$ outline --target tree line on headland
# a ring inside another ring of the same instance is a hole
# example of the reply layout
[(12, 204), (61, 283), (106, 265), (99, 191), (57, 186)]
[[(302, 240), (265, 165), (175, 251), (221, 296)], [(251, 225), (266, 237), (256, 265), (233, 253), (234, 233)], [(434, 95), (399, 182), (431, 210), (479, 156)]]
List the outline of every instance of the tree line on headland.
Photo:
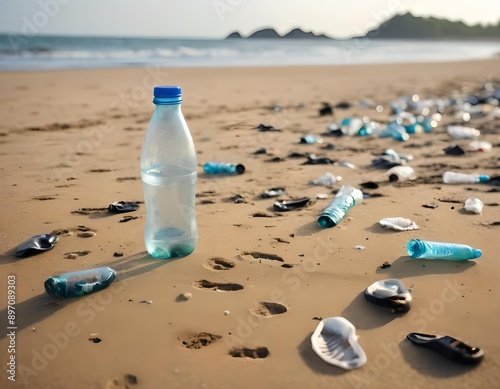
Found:
[[(369, 31), (363, 36), (355, 37), (360, 38), (366, 37), (373, 39), (438, 39), (443, 40), (447, 39), (454, 40), (500, 40), (500, 21), (495, 25), (490, 25), (484, 26), (479, 24), (471, 26), (459, 21), (452, 21), (430, 17), (423, 17), (415, 16), (410, 13), (400, 15), (396, 15), (382, 23), (376, 28)], [(291, 31), (283, 35), (278, 34), (272, 27), (258, 30), (244, 38), (239, 32), (234, 32), (227, 36), (226, 39), (235, 39), (239, 38), (250, 39), (266, 39), (270, 38), (291, 39), (334, 39), (326, 35), (310, 32), (306, 32), (299, 28), (292, 29)]]

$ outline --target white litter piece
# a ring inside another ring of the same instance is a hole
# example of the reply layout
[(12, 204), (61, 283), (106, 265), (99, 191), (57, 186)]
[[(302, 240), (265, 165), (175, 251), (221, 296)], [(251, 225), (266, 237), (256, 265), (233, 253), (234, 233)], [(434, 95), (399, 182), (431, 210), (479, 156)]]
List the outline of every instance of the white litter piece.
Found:
[(356, 245), (354, 248), (357, 250), (363, 250), (367, 247), (360, 245)]
[(323, 360), (328, 363), (339, 367), (348, 370), (356, 369), (366, 364), (367, 360), (366, 354), (357, 341), (356, 330), (352, 323), (342, 317), (331, 317), (325, 319), (320, 322), (311, 337), (311, 342), (314, 352)]
[(396, 217), (392, 218), (385, 218), (380, 220), (379, 222), (381, 226), (392, 229), (398, 231), (407, 231), (419, 229), (418, 225), (414, 222), (409, 219), (404, 218), (400, 217)]
[(331, 187), (333, 187), (337, 182), (342, 180), (342, 176), (334, 176), (332, 173), (328, 172), (321, 176), (317, 179), (310, 182), (310, 184), (315, 185), (321, 185)]
[(475, 139), (479, 137), (480, 135), (480, 131), (474, 128), (470, 127), (451, 125), (447, 126), (447, 131), (449, 135), (456, 139)]
[(472, 212), (476, 214), (482, 214), (483, 207), (484, 205), (483, 203), (480, 199), (473, 197), (472, 198), (468, 198), (465, 202), (464, 207), (467, 212)]
[(316, 195), (316, 199), (328, 199), (329, 197), (329, 195), (324, 193), (319, 193)]

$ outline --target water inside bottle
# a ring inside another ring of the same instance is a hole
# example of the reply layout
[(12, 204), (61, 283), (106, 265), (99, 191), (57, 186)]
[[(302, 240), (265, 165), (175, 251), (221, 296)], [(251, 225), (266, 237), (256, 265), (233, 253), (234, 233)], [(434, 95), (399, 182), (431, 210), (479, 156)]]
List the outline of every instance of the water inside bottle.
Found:
[(142, 177), (146, 206), (145, 242), (147, 251), (155, 258), (167, 259), (186, 256), (194, 251), (197, 241), (197, 228), (195, 218), (195, 188), (196, 172), (179, 166), (163, 166), (141, 172)]

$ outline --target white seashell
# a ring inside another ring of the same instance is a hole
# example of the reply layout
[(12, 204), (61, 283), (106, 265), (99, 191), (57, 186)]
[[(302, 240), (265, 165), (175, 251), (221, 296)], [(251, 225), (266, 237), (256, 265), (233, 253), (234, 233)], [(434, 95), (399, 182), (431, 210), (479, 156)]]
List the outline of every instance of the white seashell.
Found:
[(384, 227), (385, 227), (398, 231), (407, 231), (419, 229), (418, 225), (414, 222), (409, 219), (404, 218), (400, 217), (397, 217), (393, 218), (385, 218), (380, 220), (379, 223)]
[(355, 326), (343, 317), (331, 317), (325, 319), (320, 322), (311, 337), (311, 341), (312, 347), (316, 354), (327, 363), (349, 370), (361, 367), (367, 362), (366, 354), (357, 341)]

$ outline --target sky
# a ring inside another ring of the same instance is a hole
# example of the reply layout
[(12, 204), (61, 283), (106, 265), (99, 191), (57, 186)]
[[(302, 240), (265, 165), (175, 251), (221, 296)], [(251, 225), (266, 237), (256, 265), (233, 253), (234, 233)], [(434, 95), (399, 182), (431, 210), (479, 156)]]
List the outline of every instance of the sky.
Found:
[(461, 20), (468, 24), (497, 23), (500, 19), (500, 0), (0, 0), (0, 33), (13, 33), (31, 36), (36, 34), (53, 35), (151, 37), (208, 38), (223, 38), (235, 30), (245, 36), (259, 29), (271, 27), (283, 34), (296, 27), (337, 38), (362, 35), (392, 15), (409, 11), (418, 16), (432, 16), (454, 20)]

